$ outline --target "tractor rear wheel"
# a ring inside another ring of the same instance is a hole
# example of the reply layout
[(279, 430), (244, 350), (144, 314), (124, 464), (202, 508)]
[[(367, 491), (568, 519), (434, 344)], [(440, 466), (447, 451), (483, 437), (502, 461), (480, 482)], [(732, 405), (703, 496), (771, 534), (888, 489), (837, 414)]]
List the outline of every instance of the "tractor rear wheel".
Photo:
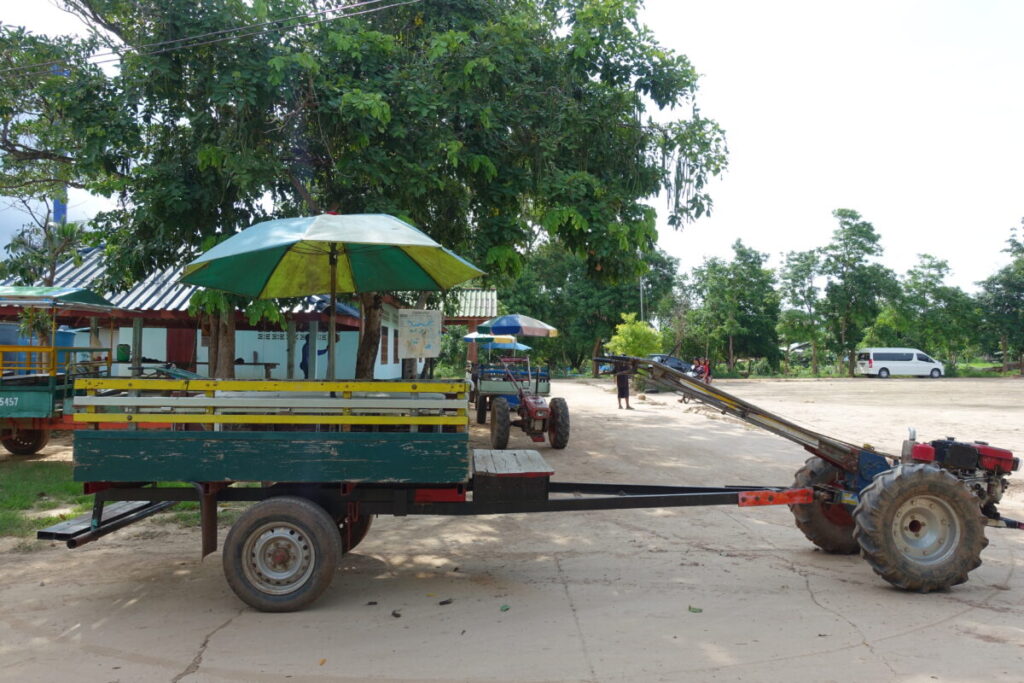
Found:
[(552, 398), (549, 405), (548, 432), (548, 437), (550, 445), (556, 449), (564, 449), (567, 445), (569, 441), (570, 429), (570, 421), (569, 412), (566, 400), (560, 397)]
[(25, 456), (34, 455), (47, 445), (50, 437), (49, 431), (40, 429), (21, 429), (4, 437), (0, 442), (7, 451), (14, 455)]
[(896, 587), (910, 591), (927, 592), (944, 589), (967, 581), (969, 572), (981, 565), (980, 553), (988, 545), (978, 499), (949, 472), (924, 464), (903, 464), (880, 474), (861, 492), (860, 501), (853, 514), (856, 526), (854, 534), (862, 549), (862, 554), (877, 574)]
[[(858, 552), (860, 547), (854, 537), (854, 522), (846, 507), (840, 504), (816, 500), (807, 504), (793, 504), (789, 506), (794, 515), (797, 526), (810, 541), (826, 552), (834, 554), (853, 554)], [(796, 472), (793, 488), (804, 488), (835, 483), (842, 479), (842, 472), (835, 466), (819, 457), (815, 456), (807, 460), (803, 467)]]
[(510, 411), (507, 399), (501, 396), (491, 398), (491, 445), (494, 450), (502, 450), (506, 448), (508, 443), (510, 433), (511, 425)]
[(343, 551), (341, 535), (334, 519), (320, 506), (308, 499), (295, 496), (282, 496), (264, 500), (247, 509), (231, 527), (224, 544), (223, 565), (226, 578), (231, 588), (242, 601), (261, 611), (272, 612), (296, 611), (309, 605), (326, 590), (330, 584)]
[(478, 424), (485, 424), (488, 410), (488, 401), (486, 395), (482, 396), (478, 392), (476, 399), (476, 419)]

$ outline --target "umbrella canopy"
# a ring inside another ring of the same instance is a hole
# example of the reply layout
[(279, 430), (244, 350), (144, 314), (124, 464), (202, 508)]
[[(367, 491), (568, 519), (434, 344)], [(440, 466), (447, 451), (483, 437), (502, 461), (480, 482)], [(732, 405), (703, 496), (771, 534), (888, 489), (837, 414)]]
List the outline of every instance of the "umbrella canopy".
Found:
[(465, 342), (478, 342), (489, 343), (493, 342), (500, 343), (513, 343), (516, 341), (514, 336), (510, 335), (501, 335), (483, 334), (479, 332), (472, 332), (461, 338)]
[(488, 342), (480, 344), (481, 348), (489, 350), (492, 349), (504, 349), (522, 351), (531, 350), (532, 347), (518, 342)]
[(478, 332), (494, 334), (508, 334), (520, 336), (549, 337), (555, 337), (559, 335), (557, 329), (539, 320), (520, 314), (510, 314), (497, 317), (478, 325)]
[(401, 291), (443, 290), (483, 274), (481, 270), (445, 248), (408, 223), (387, 214), (324, 215), (273, 220), (255, 224), (221, 243), (185, 266), (181, 281), (260, 299), (294, 297), (312, 295), (396, 290)]

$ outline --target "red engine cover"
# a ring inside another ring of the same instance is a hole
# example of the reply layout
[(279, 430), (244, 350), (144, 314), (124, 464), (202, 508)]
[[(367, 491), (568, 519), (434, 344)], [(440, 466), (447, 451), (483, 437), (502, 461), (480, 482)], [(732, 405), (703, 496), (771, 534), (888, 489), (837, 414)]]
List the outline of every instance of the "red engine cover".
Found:
[(548, 408), (545, 398), (534, 395), (524, 395), (521, 400), (527, 414), (530, 418), (545, 419), (548, 415)]
[(985, 445), (977, 444), (976, 448), (979, 454), (979, 466), (983, 469), (999, 473), (1009, 473), (1019, 468), (1020, 463), (1018, 459), (1014, 458), (1012, 452), (1007, 450)]

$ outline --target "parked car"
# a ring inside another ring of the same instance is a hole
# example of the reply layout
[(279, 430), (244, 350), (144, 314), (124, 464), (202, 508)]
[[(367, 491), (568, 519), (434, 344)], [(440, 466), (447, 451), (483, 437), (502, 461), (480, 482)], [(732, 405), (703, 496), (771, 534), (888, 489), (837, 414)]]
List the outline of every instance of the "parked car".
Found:
[(943, 364), (917, 349), (909, 348), (883, 347), (885, 348), (867, 348), (859, 350), (857, 354), (856, 373), (886, 379), (892, 375), (906, 375), (939, 378), (945, 374)]
[(689, 363), (672, 356), (665, 354), (652, 354), (647, 356), (648, 359), (662, 364), (681, 372), (688, 373), (693, 370), (693, 366)]

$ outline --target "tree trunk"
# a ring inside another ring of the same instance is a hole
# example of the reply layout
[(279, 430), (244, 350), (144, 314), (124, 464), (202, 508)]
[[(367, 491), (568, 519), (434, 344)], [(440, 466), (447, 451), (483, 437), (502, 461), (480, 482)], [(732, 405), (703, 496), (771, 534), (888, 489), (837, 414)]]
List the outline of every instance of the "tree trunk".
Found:
[(383, 303), (383, 298), (381, 294), (373, 292), (359, 293), (362, 318), (362, 329), (357, 354), (355, 374), (355, 378), (360, 380), (373, 379), (375, 366), (380, 340), (380, 332)]
[(219, 334), (217, 362), (217, 378), (224, 379), (233, 379), (235, 375), (234, 358), (235, 354), (235, 326), (234, 311), (229, 309), (220, 313), (217, 324)]
[(1009, 358), (1008, 343), (1007, 339), (1004, 335), (1000, 340), (1000, 347), (1002, 354), (1002, 372), (1008, 372), (1009, 368)]
[[(595, 340), (591, 355), (592, 359), (600, 355), (602, 340), (599, 338)], [(600, 375), (598, 362), (592, 360), (592, 375), (595, 379)]]
[(218, 315), (211, 313), (205, 315), (204, 323), (206, 327), (208, 343), (208, 353), (207, 376), (212, 378), (217, 377), (217, 368), (220, 336), (219, 332)]
[(730, 335), (728, 341), (728, 360), (727, 364), (730, 372), (734, 371), (736, 360), (735, 362), (734, 347), (734, 339), (732, 335)]
[(813, 376), (818, 377), (819, 375), (819, 366), (818, 351), (816, 342), (811, 341), (812, 361), (812, 372)]

